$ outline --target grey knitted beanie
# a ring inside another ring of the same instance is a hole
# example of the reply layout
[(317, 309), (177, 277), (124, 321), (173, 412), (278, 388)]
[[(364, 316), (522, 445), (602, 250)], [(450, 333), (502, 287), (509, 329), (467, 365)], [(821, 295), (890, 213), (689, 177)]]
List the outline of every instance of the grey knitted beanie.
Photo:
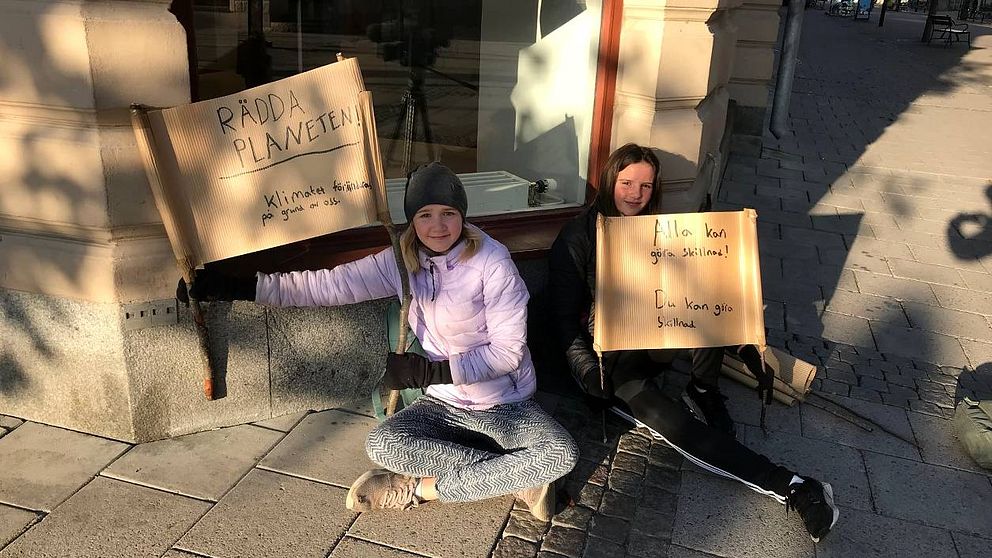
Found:
[(437, 162), (433, 162), (415, 169), (409, 176), (407, 181), (404, 200), (404, 208), (407, 221), (411, 221), (417, 211), (427, 205), (436, 204), (449, 206), (458, 210), (464, 219), (467, 211), (468, 201), (464, 187), (460, 179), (447, 167)]

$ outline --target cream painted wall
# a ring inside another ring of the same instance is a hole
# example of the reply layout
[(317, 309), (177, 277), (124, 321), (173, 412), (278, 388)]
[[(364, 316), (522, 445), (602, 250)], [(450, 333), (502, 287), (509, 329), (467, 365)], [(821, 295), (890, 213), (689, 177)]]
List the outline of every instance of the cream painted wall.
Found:
[(138, 273), (135, 262), (154, 263), (159, 269), (173, 266), (168, 245), (137, 154), (127, 108), (133, 101), (156, 106), (189, 102), (185, 34), (168, 10), (169, 0), (50, 0), (46, 1), (0, 0), (4, 17), (0, 22), (0, 127), (0, 218), (0, 287), (99, 302), (123, 302), (161, 298), (172, 290), (162, 273)]
[(782, 2), (775, 0), (747, 0), (733, 15), (739, 31), (733, 74), (730, 80), (729, 89), (732, 98), (740, 105), (746, 107), (766, 107), (772, 78), (776, 44), (780, 22), (779, 11)]
[(727, 87), (733, 67), (737, 29), (731, 15), (740, 4), (739, 0), (717, 1), (695, 0), (656, 1), (648, 0), (628, 0), (624, 2), (623, 24), (621, 29), (612, 148), (631, 141), (656, 147), (661, 151), (666, 211), (691, 211), (697, 208), (711, 185), (707, 177), (699, 178), (699, 169), (709, 152), (719, 157), (719, 144), (725, 128), (728, 97)]

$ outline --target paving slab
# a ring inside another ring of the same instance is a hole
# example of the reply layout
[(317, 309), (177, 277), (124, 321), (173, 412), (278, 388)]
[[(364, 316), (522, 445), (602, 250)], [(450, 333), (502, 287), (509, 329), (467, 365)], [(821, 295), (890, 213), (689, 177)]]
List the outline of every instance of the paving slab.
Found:
[(911, 556), (925, 556), (929, 558), (957, 558), (950, 532), (940, 529), (849, 508), (842, 508), (840, 518), (832, 531), (816, 547), (817, 558), (852, 558)]
[(347, 488), (356, 478), (369, 469), (378, 467), (366, 455), (364, 448), (367, 434), (377, 423), (375, 419), (340, 411), (331, 410), (307, 415), (259, 464), (260, 467), (293, 475), (328, 483)]
[[(903, 229), (905, 228), (895, 228), (877, 225), (872, 225), (872, 230), (875, 237), (880, 240), (891, 242), (901, 242), (908, 246), (915, 246), (922, 249), (935, 250), (943, 249), (946, 243), (946, 239), (940, 236), (924, 232), (919, 232)], [(906, 217), (905, 220), (913, 220), (921, 218), (918, 211), (916, 214)], [(913, 261), (913, 257), (901, 258), (908, 261)]]
[(944, 245), (938, 249), (931, 247), (923, 247), (915, 245), (909, 245), (916, 261), (952, 268), (982, 273), (988, 272), (986, 268), (981, 261), (969, 258), (964, 259), (954, 254), (948, 241), (945, 237), (941, 242)]
[(974, 472), (992, 477), (992, 472), (981, 467), (964, 451), (957, 437), (951, 420), (909, 411), (908, 416), (917, 440), (921, 446), (922, 457), (925, 462)]
[(210, 556), (255, 556), (297, 558), (326, 556), (352, 524), (356, 515), (344, 507), (346, 491), (340, 488), (263, 470), (252, 471), (175, 544), (175, 548)]
[[(733, 421), (739, 425), (746, 425), (759, 426), (761, 403), (754, 389), (745, 386), (727, 377), (720, 379), (720, 389), (723, 395), (727, 396), (726, 405)], [(801, 433), (801, 417), (799, 407), (795, 406), (790, 407), (776, 401), (766, 408), (766, 424), (769, 432), (785, 432), (797, 435)]]
[(963, 366), (968, 364), (968, 359), (958, 338), (938, 333), (929, 332), (913, 328), (906, 328), (884, 323), (873, 324), (872, 330), (879, 351), (935, 363), (940, 365)]
[(512, 495), (475, 502), (461, 503), (448, 503), (432, 502), (410, 510), (385, 510), (361, 514), (349, 531), (350, 535), (389, 546), (429, 556), (444, 558), (452, 556), (475, 557), (487, 557), (495, 546), (507, 517), (513, 505)]
[[(593, 540), (596, 535), (602, 535), (597, 528), (597, 520), (603, 519), (612, 525), (620, 522), (620, 520), (600, 516), (594, 518), (588, 531), (575, 529), (559, 525), (553, 525), (547, 532), (541, 545), (541, 550), (546, 552), (569, 557), (577, 557), (581, 555), (588, 539)], [(617, 541), (613, 539), (613, 543), (622, 544), (624, 540)]]
[(721, 556), (757, 556), (814, 557), (813, 544), (797, 514), (786, 515), (784, 507), (773, 499), (756, 493), (738, 482), (710, 475), (686, 471), (683, 475), (677, 512), (671, 540), (673, 544)]
[[(540, 544), (548, 530), (548, 522), (538, 520), (525, 509), (517, 509), (518, 504), (515, 500), (514, 508), (511, 512), (502, 533), (503, 537), (511, 536), (529, 542)], [(592, 511), (582, 506), (575, 506), (569, 509), (580, 509), (586, 517), (580, 520), (586, 522), (582, 529), (588, 524), (588, 520), (591, 519)], [(572, 521), (560, 522), (557, 515), (553, 520), (554, 524), (562, 524), (569, 527)], [(565, 516), (564, 512), (558, 516)]]
[(817, 262), (818, 256), (815, 247), (806, 245), (800, 245), (765, 236), (759, 236), (759, 251), (762, 257), (768, 256), (777, 257), (784, 259), (798, 259), (808, 261)]
[(412, 558), (418, 555), (380, 545), (367, 541), (348, 536), (341, 540), (330, 554), (330, 558), (366, 558), (370, 557), (389, 558)]
[(539, 546), (535, 543), (510, 536), (504, 536), (497, 544), (496, 548), (492, 554), (492, 558), (530, 558), (538, 554), (538, 550)]
[(40, 516), (37, 513), (0, 504), (0, 549), (1, 549), (19, 535), (32, 523)]
[(911, 325), (906, 316), (899, 301), (888, 297), (839, 290), (834, 292), (827, 302), (827, 309), (832, 312), (874, 320), (896, 324), (903, 327), (910, 327)]
[(0, 415), (0, 428), (4, 428), (8, 430), (12, 430), (24, 423), (24, 420), (19, 418), (4, 415)]
[(854, 275), (857, 282), (859, 291), (863, 293), (890, 297), (901, 301), (905, 300), (925, 303), (935, 306), (939, 304), (928, 283), (907, 279), (895, 278), (890, 276), (877, 274), (865, 271), (855, 271)]
[(31, 422), (27, 422), (0, 439), (0, 453), (3, 457), (4, 465), (0, 470), (0, 501), (29, 509), (49, 512), (92, 478), (130, 446), (119, 442)]
[(242, 425), (202, 432), (185, 436), (137, 445), (103, 471), (105, 476), (211, 501), (217, 501), (247, 473), (283, 435), (279, 432), (250, 425)]
[(715, 555), (672, 544), (669, 548), (668, 558), (720, 558)]
[(809, 225), (805, 227), (798, 227), (782, 225), (782, 239), (787, 242), (792, 242), (826, 248), (837, 248), (844, 249), (845, 246), (842, 235), (833, 232), (829, 232), (811, 229)]
[(98, 477), (74, 494), (41, 522), (35, 525), (0, 552), (2, 558), (70, 556), (74, 558), (104, 558), (108, 556), (160, 556), (207, 511), (210, 505), (201, 501), (107, 478)]
[(283, 432), (288, 432), (294, 428), (310, 411), (304, 412), (291, 413), (252, 423), (257, 426)]
[[(807, 437), (832, 442), (865, 450), (919, 460), (919, 452), (911, 445), (900, 439), (877, 428), (868, 432), (822, 409), (804, 404), (802, 408), (803, 435)], [(913, 432), (906, 415), (906, 411), (900, 408), (841, 396), (829, 396), (834, 400), (862, 415), (866, 416), (893, 431), (913, 440)]]
[(986, 343), (977, 341), (961, 339), (961, 344), (967, 356), (971, 366), (976, 369), (983, 365), (987, 365), (992, 362), (992, 343)]
[(931, 287), (941, 307), (987, 315), (992, 315), (992, 294), (988, 293), (939, 285), (932, 285)]
[(765, 300), (764, 303), (764, 321), (767, 327), (778, 329), (783, 329), (785, 326), (785, 304), (780, 302)]
[(635, 558), (667, 558), (670, 545), (669, 540), (664, 538), (636, 531), (632, 531), (628, 536), (627, 545), (627, 556)]
[(877, 274), (890, 275), (890, 269), (887, 263), (885, 256), (875, 255), (867, 252), (857, 251), (859, 252), (852, 251), (846, 248), (831, 248), (824, 247), (818, 248), (822, 264), (839, 265), (846, 269), (852, 270), (873, 272)]
[(762, 294), (764, 298), (782, 302), (805, 302), (822, 299), (821, 291), (817, 284), (795, 282), (791, 277), (789, 278), (777, 279), (773, 277), (762, 276)]
[(875, 346), (869, 321), (863, 318), (844, 315), (829, 311), (825, 311), (816, 318), (802, 314), (803, 318), (793, 319), (793, 305), (787, 305), (786, 314), (786, 319), (788, 330), (799, 334), (818, 337), (854, 346), (871, 347)]
[(968, 288), (979, 291), (988, 293), (992, 293), (992, 281), (989, 274), (967, 270), (956, 270), (963, 278)]
[(992, 538), (983, 538), (958, 532), (953, 532), (952, 535), (960, 558), (988, 558), (992, 544)]
[(992, 507), (987, 505), (992, 499), (992, 484), (987, 476), (908, 460), (890, 456), (866, 452), (865, 457), (869, 477), (878, 512), (884, 515), (927, 525), (988, 537), (992, 537)]
[(903, 304), (912, 326), (918, 329), (987, 342), (992, 342), (992, 327), (984, 315), (941, 308), (919, 303), (905, 302)]
[(746, 431), (745, 445), (757, 452), (766, 456), (771, 460), (803, 475), (809, 476), (832, 485), (837, 504), (868, 511), (872, 511), (871, 493), (861, 453), (856, 449), (835, 443), (782, 433), (764, 435), (759, 428), (747, 426)]
[(783, 276), (792, 278), (793, 280), (820, 285), (828, 296), (838, 289), (857, 292), (858, 288), (853, 271), (848, 269), (843, 269), (841, 265), (817, 264), (802, 260), (784, 259), (783, 264)]
[(374, 418), (375, 414), (372, 402), (370, 396), (345, 403), (337, 407), (338, 410), (347, 411), (357, 414), (363, 415), (367, 417)]

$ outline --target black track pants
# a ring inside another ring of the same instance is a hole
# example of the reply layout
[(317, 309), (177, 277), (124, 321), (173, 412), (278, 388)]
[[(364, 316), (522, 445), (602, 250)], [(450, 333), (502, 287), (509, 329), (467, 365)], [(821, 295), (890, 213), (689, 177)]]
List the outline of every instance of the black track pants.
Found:
[[(789, 483), (794, 473), (744, 446), (733, 437), (710, 427), (695, 419), (681, 404), (664, 395), (653, 380), (661, 367), (649, 360), (646, 351), (617, 351), (605, 354), (603, 364), (612, 384), (615, 397), (624, 402), (634, 417), (665, 438), (673, 447), (687, 458), (703, 468), (718, 474), (741, 481), (753, 489), (782, 501), (787, 492)], [(693, 375), (696, 375), (697, 355), (693, 354)], [(719, 349), (721, 360), (723, 349)]]

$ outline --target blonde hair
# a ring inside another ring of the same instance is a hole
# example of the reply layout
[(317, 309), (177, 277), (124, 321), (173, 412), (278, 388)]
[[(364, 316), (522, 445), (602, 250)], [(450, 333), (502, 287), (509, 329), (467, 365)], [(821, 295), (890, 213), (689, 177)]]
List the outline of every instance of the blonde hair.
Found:
[[(411, 223), (401, 235), (399, 243), (402, 256), (407, 270), (412, 274), (420, 270), (421, 266), (418, 254), (421, 244), (415, 233), (414, 227)], [(470, 227), (467, 222), (463, 222), (460, 242), (465, 242), (465, 248), (459, 258), (461, 262), (473, 257), (479, 250), (482, 242), (482, 236), (479, 230), (474, 227)]]

